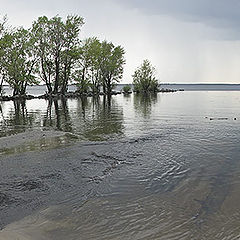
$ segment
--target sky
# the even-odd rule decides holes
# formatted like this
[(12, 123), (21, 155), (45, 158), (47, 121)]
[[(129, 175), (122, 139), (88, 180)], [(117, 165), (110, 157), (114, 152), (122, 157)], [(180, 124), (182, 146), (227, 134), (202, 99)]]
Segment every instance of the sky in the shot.
[(32, 22), (40, 16), (44, 15), (51, 17), (58, 15), (64, 18), (68, 15), (75, 14), (82, 16), (85, 21), (80, 37), (83, 38), (95, 36), (102, 40), (112, 41), (116, 45), (121, 45), (126, 50), (126, 63), (122, 83), (128, 83), (132, 82), (132, 75), (137, 67), (146, 59), (150, 60), (157, 70), (157, 76), (161, 83), (240, 83), (240, 5), (240, 0), (141, 0), (69, 0), (65, 1), (61, 0), (0, 0), (1, 7), (0, 15), (8, 15), (9, 23), (15, 26), (19, 26), (30, 27)]

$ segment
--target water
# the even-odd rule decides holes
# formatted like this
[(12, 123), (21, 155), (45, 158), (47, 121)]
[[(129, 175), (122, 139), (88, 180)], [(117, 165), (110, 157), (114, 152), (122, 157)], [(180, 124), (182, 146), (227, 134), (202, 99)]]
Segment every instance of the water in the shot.
[[(160, 83), (160, 88), (169, 89), (179, 90), (181, 89), (187, 91), (240, 91), (240, 84), (221, 84), (197, 83), (193, 84), (169, 83)], [(45, 93), (47, 89), (45, 85), (40, 85), (42, 86), (28, 86), (27, 89), (27, 93), (28, 93), (35, 96), (40, 95)], [(114, 90), (116, 91), (120, 91), (122, 90), (124, 86), (128, 85), (133, 86), (130, 84), (117, 84)], [(4, 92), (7, 96), (12, 94), (12, 89), (7, 86), (4, 86)], [(76, 90), (76, 86), (71, 84), (68, 88), (69, 91), (74, 91)]]
[(68, 132), (68, 137), (57, 137), (45, 142), (28, 143), (23, 147), (12, 146), (7, 149), (0, 149), (0, 225), (3, 230), (0, 234), (0, 239), (54, 239), (194, 239), (239, 239), (240, 201), (240, 164), (239, 159), (240, 130), (239, 126), (240, 116), (240, 96), (238, 91), (187, 91), (168, 94), (115, 96), (110, 100), (101, 97), (97, 99), (92, 98), (54, 101), (32, 100), (21, 103), (5, 102), (1, 103), (0, 129), (2, 137), (31, 130), (47, 131), (51, 129)]

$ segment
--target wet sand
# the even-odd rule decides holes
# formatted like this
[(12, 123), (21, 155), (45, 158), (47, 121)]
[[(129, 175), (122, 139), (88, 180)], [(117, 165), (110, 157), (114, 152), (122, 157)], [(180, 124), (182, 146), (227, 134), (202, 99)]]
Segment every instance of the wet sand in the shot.
[(20, 133), (5, 137), (0, 138), (0, 151), (7, 148), (11, 148), (18, 147), (18, 146), (30, 144), (30, 143), (40, 141), (43, 139), (47, 139), (51, 138), (60, 137), (66, 135), (66, 133), (65, 132), (50, 130), (42, 130), (40, 127), (39, 129), (27, 130), (24, 132)]
[(51, 149), (62, 146), (77, 140), (78, 136), (71, 133), (67, 133), (62, 131), (50, 130), (46, 130), (42, 128), (35, 128), (33, 129), (27, 130), (24, 132), (0, 138), (0, 156), (3, 155), (3, 156), (7, 154), (18, 154), (30, 151), (44, 150)]

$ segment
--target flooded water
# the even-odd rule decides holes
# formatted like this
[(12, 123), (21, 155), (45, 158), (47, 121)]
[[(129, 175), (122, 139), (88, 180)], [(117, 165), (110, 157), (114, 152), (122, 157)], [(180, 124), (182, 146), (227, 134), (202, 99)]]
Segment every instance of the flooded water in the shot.
[(221, 239), (240, 239), (240, 126), (240, 92), (208, 91), (193, 92), (192, 91), (144, 96), (140, 95), (117, 95), (108, 100), (103, 97), (54, 101), (32, 100), (21, 103), (17, 102), (1, 102), (0, 131), (1, 138), (14, 134), (35, 131), (59, 130), (67, 133), (67, 135), (32, 141), (19, 146), (0, 147), (0, 228), (0, 239), (56, 239), (60, 240), (87, 239), (127, 239), (131, 240), (146, 239), (174, 240), (185, 239), (206, 239), (210, 240)]

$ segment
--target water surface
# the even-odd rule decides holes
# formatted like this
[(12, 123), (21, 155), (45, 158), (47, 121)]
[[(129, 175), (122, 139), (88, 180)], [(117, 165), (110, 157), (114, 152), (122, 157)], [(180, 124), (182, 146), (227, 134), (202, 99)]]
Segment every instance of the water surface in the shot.
[(111, 100), (104, 97), (54, 101), (34, 100), (23, 102), (1, 102), (1, 112), (0, 125), (2, 137), (33, 129), (54, 129), (70, 133), (75, 139), (55, 139), (54, 149), (38, 144), (24, 150), (3, 152), (1, 156), (0, 201), (1, 227), (5, 229), (2, 234), (20, 234), (35, 239), (182, 239), (239, 239), (240, 202), (239, 183), (240, 169), (239, 158), (240, 130), (239, 126), (240, 114), (240, 92), (206, 92), (180, 92), (169, 94), (113, 96)]

